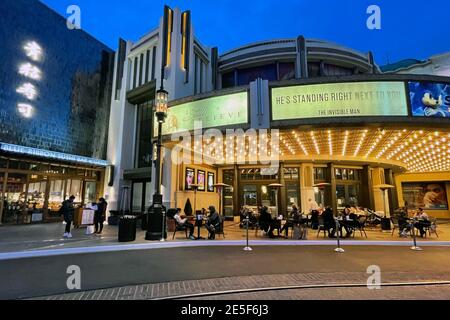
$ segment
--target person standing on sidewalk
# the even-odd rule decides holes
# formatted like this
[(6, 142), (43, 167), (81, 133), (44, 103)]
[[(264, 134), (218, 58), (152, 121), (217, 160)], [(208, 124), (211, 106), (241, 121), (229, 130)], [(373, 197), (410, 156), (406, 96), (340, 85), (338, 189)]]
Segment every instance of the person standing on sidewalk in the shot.
[(63, 236), (65, 238), (72, 238), (71, 229), (71, 225), (73, 221), (74, 217), (74, 207), (73, 203), (75, 199), (75, 196), (71, 196), (69, 199), (64, 201), (60, 210), (61, 214), (64, 216), (64, 220), (66, 223), (65, 232)]
[(104, 198), (100, 198), (98, 203), (97, 206), (97, 210), (95, 211), (94, 218), (95, 230), (95, 234), (101, 235), (103, 230), (104, 224), (104, 222), (106, 218), (107, 207), (108, 205), (105, 199)]

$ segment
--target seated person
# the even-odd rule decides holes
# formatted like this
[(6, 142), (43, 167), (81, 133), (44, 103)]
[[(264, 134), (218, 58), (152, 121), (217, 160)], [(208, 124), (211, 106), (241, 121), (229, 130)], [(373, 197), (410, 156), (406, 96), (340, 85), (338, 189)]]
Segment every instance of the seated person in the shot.
[(206, 223), (206, 227), (209, 233), (209, 235), (208, 239), (211, 240), (215, 240), (215, 236), (216, 230), (220, 227), (221, 219), (219, 215), (214, 206), (210, 206), (209, 209), (209, 213), (208, 219)]
[(421, 207), (420, 207), (414, 217), (417, 221), (414, 224), (414, 225), (420, 232), (420, 236), (423, 238), (426, 233), (425, 228), (431, 226), (431, 223), (428, 216)]
[(187, 218), (185, 217), (181, 217), (181, 209), (178, 208), (175, 213), (173, 217), (180, 226), (183, 226), (189, 229), (189, 237), (191, 240), (195, 240), (197, 239), (193, 236), (194, 230), (194, 225), (191, 223), (189, 223)]
[(329, 237), (332, 238), (337, 237), (335, 236), (336, 232), (336, 224), (333, 212), (331, 208), (329, 207), (328, 206), (322, 214), (322, 218), (324, 219), (324, 225), (329, 234)]
[(298, 208), (294, 203), (292, 206), (292, 209), (290, 213), (290, 216), (292, 220), (287, 220), (285, 224), (281, 230), (280, 229), (280, 233), (285, 232), (285, 237), (287, 240), (288, 236), (289, 228), (293, 228), (295, 224), (296, 225), (297, 225), (301, 223), (301, 216), (299, 212)]
[[(342, 220), (340, 223), (340, 231), (342, 235), (342, 228), (344, 228), (346, 232), (346, 236), (347, 238), (351, 236), (353, 232), (354, 222), (356, 221), (357, 223), (357, 216), (353, 212), (353, 216), (350, 205), (347, 205), (344, 210), (342, 216)], [(350, 217), (352, 214), (352, 217), (356, 217), (355, 220)], [(354, 220), (355, 221), (348, 221), (350, 220)]]
[(267, 207), (263, 206), (260, 210), (259, 227), (260, 225), (261, 230), (262, 230), (267, 233), (270, 238), (274, 238), (275, 237), (273, 233), (274, 229), (274, 225), (272, 217)]
[(408, 214), (406, 210), (407, 209), (400, 208), (397, 214), (399, 229), (399, 236), (402, 237), (407, 237), (411, 229), (411, 226), (408, 220)]

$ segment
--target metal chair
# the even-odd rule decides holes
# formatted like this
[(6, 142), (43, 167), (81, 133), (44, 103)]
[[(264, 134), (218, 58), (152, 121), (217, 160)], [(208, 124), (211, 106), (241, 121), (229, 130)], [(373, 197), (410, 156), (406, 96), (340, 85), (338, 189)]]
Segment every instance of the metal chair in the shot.
[(318, 217), (318, 229), (317, 238), (318, 238), (322, 230), (324, 233), (324, 237), (326, 237), (328, 232), (329, 235), (329, 231), (325, 226), (324, 219), (322, 217)]
[[(366, 216), (361, 216), (363, 217), (359, 217), (357, 221), (355, 221), (355, 223), (353, 227), (354, 231), (359, 230), (361, 234), (361, 238), (363, 235), (364, 234), (367, 240), (368, 237), (367, 234), (365, 230), (365, 226), (367, 222), (368, 217)], [(353, 239), (355, 236), (355, 232), (353, 232)]]

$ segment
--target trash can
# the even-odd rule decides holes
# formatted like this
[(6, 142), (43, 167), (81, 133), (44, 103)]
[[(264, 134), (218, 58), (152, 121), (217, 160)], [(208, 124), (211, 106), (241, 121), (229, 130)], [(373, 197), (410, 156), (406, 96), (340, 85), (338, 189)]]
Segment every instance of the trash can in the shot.
[(383, 231), (390, 231), (391, 229), (391, 220), (388, 218), (382, 218), (381, 221), (381, 226)]
[(118, 238), (119, 242), (132, 242), (136, 240), (136, 236), (137, 220), (135, 216), (122, 216), (119, 220), (119, 233)]

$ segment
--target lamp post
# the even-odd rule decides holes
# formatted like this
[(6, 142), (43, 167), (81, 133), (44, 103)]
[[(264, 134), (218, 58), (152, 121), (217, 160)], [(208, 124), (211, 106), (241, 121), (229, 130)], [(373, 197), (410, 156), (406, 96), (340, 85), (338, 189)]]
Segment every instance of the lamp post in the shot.
[[(168, 106), (168, 92), (164, 90), (162, 84), (161, 87), (156, 93), (155, 106), (154, 110), (158, 124), (157, 156), (155, 168), (156, 168), (155, 193), (153, 196), (153, 203), (148, 216), (148, 230), (146, 234), (146, 240), (155, 240), (155, 232), (151, 228), (152, 222), (156, 222), (160, 215), (162, 220), (162, 227), (160, 241), (165, 241), (165, 209), (163, 206), (163, 197), (161, 193), (161, 161), (162, 139), (162, 126), (165, 122), (167, 116)], [(155, 215), (151, 218), (150, 214)]]
[(224, 183), (219, 183), (212, 186), (218, 191), (219, 195), (219, 214), (225, 215), (222, 212), (222, 206), (223, 190), (226, 188), (230, 187), (230, 186)]

